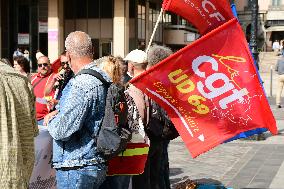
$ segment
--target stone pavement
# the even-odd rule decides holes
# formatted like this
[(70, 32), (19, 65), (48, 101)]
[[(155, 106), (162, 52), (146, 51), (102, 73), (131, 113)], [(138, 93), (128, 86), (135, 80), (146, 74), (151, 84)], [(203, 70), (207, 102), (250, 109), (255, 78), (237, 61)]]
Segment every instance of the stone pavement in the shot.
[[(261, 141), (251, 140), (238, 140), (223, 144), (205, 153), (194, 159), (190, 155), (183, 142), (180, 137), (172, 141), (171, 142), (169, 148), (170, 170), (170, 178), (172, 185), (172, 189), (178, 183), (188, 178), (203, 183), (212, 183), (221, 184), (235, 189), (242, 188), (255, 188), (259, 189), (263, 188), (284, 189), (284, 108), (278, 109), (275, 104), (275, 97), (269, 97), (268, 98), (269, 102), (274, 115), (277, 122), (277, 126), (280, 133), (276, 136), (271, 136), (270, 132), (265, 132), (266, 140)], [(264, 82), (264, 87), (268, 96), (270, 93), (270, 73), (259, 73)], [(275, 96), (276, 88), (276, 74), (273, 72), (273, 89), (272, 94)], [(284, 103), (284, 99), (282, 99), (283, 105)]]

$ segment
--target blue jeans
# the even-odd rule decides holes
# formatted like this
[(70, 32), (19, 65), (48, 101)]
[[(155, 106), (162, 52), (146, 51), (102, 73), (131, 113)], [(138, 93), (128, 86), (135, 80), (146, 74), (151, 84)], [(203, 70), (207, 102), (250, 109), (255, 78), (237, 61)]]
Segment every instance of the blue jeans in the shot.
[(60, 189), (98, 189), (101, 184), (102, 184), (105, 178), (106, 174), (106, 166), (104, 165), (96, 165), (92, 166), (88, 166), (76, 169), (70, 168), (61, 169), (57, 169), (56, 172), (57, 188)]
[(37, 124), (42, 126), (44, 121), (44, 119), (40, 119), (42, 120), (38, 120), (37, 123)]

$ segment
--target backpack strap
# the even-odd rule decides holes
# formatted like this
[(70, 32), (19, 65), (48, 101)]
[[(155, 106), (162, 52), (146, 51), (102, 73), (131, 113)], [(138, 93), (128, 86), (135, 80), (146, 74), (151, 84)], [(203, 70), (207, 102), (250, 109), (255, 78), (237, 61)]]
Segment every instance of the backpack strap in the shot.
[(83, 69), (80, 71), (75, 75), (73, 76), (75, 77), (79, 75), (86, 74), (92, 75), (93, 76), (100, 80), (103, 84), (104, 85), (108, 87), (111, 85), (111, 82), (106, 81), (100, 73), (92, 69)]

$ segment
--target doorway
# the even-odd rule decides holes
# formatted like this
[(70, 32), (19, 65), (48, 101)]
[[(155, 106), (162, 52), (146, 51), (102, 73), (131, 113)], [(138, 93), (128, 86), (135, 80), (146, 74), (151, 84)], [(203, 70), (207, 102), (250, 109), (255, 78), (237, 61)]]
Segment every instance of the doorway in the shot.
[(112, 55), (112, 41), (110, 40), (101, 40), (100, 45), (99, 51), (100, 53), (100, 57), (111, 55)]

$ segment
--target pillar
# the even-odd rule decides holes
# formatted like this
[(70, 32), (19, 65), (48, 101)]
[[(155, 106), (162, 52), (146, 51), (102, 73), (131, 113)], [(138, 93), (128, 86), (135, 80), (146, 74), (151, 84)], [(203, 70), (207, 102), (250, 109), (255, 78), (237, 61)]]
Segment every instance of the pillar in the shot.
[(266, 31), (266, 39), (267, 47), (267, 51), (272, 51), (272, 39), (270, 42), (271, 34), (272, 36), (272, 31), (268, 31), (267, 33)]
[(48, 0), (48, 57), (50, 58), (51, 62), (57, 59), (62, 51), (64, 50), (64, 42), (63, 21), (64, 23), (63, 16), (63, 0)]
[(119, 56), (124, 57), (129, 51), (129, 4), (130, 0), (114, 0), (114, 9), (113, 28), (113, 55), (115, 56)]
[(1, 16), (2, 8), (2, 0), (0, 0), (0, 58), (2, 58), (2, 14)]

